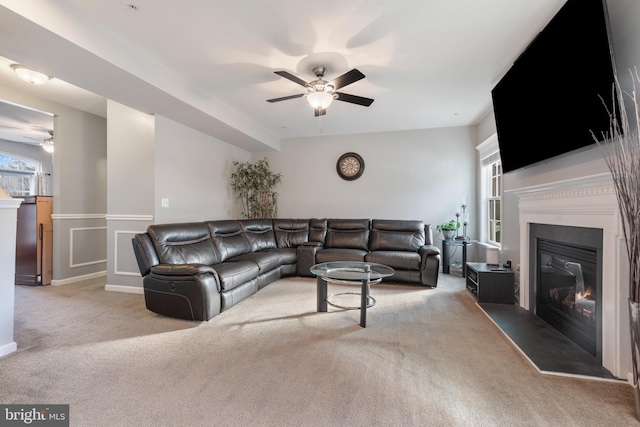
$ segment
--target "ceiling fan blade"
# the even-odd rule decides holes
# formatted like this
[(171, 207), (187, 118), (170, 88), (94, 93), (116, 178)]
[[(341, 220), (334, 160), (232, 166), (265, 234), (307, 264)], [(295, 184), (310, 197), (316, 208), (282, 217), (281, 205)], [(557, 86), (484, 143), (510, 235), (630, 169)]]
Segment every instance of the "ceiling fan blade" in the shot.
[(315, 117), (322, 116), (322, 115), (326, 115), (326, 109), (324, 108), (316, 108), (314, 112), (315, 113)]
[(362, 79), (366, 76), (357, 69), (352, 69), (352, 70), (340, 76), (333, 80), (330, 84), (334, 86), (334, 90), (336, 90), (346, 86)]
[(361, 96), (352, 95), (340, 92), (334, 92), (338, 95), (337, 100), (352, 103), (359, 105), (368, 107), (375, 101), (371, 98), (359, 97)]
[(31, 139), (34, 141), (16, 140), (11, 140), (7, 139), (3, 141), (10, 142), (23, 144), (37, 146), (41, 145), (41, 142), (32, 138), (26, 136), (22, 136), (22, 138), (27, 139)]
[(297, 94), (295, 95), (294, 95), (283, 97), (272, 99), (267, 100), (267, 102), (274, 103), (272, 102), (277, 102), (292, 99), (299, 98), (305, 96), (305, 94)]
[(290, 80), (304, 87), (307, 87), (307, 82), (297, 77), (292, 74), (285, 71), (276, 71), (273, 73), (280, 75), (280, 76)]

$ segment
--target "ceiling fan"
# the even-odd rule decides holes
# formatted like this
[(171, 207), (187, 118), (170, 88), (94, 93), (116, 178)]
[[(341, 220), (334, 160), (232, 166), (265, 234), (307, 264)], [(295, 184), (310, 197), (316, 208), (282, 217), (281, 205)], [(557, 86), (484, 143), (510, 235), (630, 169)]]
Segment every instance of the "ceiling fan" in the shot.
[(48, 131), (50, 136), (49, 138), (44, 139), (40, 145), (45, 151), (49, 153), (53, 153), (54, 151), (54, 134), (52, 130)]
[(34, 142), (25, 141), (21, 141), (13, 140), (7, 142), (11, 142), (24, 144), (37, 146), (41, 146), (46, 152), (50, 153), (54, 153), (54, 134), (52, 130), (48, 130), (49, 138), (37, 138), (25, 135), (21, 138), (31, 140)]
[(327, 69), (323, 66), (317, 66), (312, 69), (318, 80), (307, 82), (285, 71), (275, 71), (275, 73), (300, 85), (307, 89), (307, 93), (298, 94), (284, 97), (266, 100), (270, 103), (305, 97), (314, 109), (316, 117), (321, 116), (326, 114), (326, 109), (334, 99), (359, 105), (368, 107), (373, 103), (373, 99), (348, 94), (341, 92), (337, 92), (337, 90), (348, 85), (365, 78), (365, 75), (355, 68), (329, 82), (323, 79)]

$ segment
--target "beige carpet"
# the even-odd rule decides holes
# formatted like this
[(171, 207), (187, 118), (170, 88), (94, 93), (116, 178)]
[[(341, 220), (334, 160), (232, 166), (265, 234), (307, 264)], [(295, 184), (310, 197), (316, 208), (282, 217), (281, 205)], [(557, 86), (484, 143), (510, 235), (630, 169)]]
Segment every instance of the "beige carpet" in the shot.
[[(314, 279), (289, 278), (278, 281), (207, 323), (189, 322), (157, 316), (144, 308), (143, 296), (103, 291), (104, 283), (96, 281), (58, 287), (16, 287), (16, 332), (17, 352), (0, 359), (0, 403), (69, 404), (71, 426), (521, 426), (636, 426), (631, 386), (623, 384), (541, 375), (530, 365), (477, 306), (459, 277), (441, 275), (437, 289), (392, 285), (374, 285), (372, 291), (378, 304), (369, 310), (366, 329), (359, 327), (359, 312), (329, 308), (330, 313), (317, 313)], [(329, 293), (352, 289), (330, 285)]]

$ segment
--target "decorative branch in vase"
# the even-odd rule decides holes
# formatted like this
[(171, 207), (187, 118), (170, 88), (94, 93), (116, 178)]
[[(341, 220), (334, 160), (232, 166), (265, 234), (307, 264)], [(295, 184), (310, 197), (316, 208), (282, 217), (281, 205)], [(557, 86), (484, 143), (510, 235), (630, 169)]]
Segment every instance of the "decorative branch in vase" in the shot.
[[(640, 362), (640, 108), (636, 91), (636, 83), (640, 83), (640, 77), (636, 68), (635, 73), (630, 71), (632, 83), (632, 93), (623, 91), (616, 75), (613, 91), (618, 104), (610, 109), (605, 105), (610, 118), (610, 130), (599, 137), (593, 136), (601, 150), (604, 159), (611, 173), (618, 204), (629, 264), (629, 304), (633, 373), (633, 382), (636, 418), (640, 421), (640, 389), (639, 384)], [(625, 106), (625, 99), (633, 104), (634, 112), (630, 117)]]

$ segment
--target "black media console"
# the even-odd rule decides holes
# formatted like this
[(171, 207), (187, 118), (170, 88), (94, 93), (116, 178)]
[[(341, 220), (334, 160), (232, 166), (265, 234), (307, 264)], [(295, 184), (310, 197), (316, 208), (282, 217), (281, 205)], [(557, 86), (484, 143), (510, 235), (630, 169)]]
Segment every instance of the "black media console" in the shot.
[(498, 265), (491, 265), (484, 263), (473, 263), (469, 262), (465, 264), (466, 274), (466, 287), (479, 302), (495, 303), (514, 304), (514, 286), (515, 278), (512, 270)]

